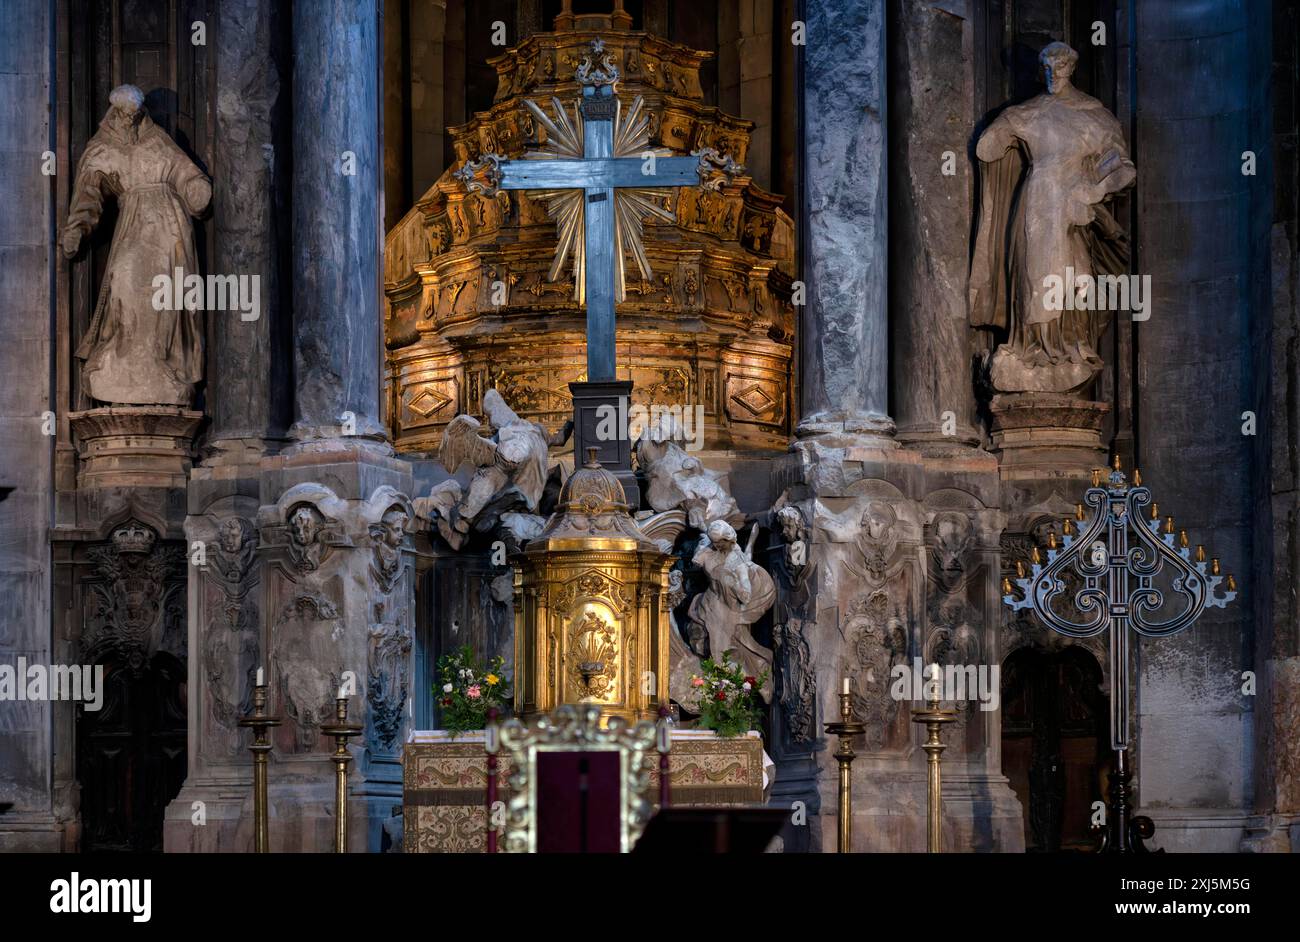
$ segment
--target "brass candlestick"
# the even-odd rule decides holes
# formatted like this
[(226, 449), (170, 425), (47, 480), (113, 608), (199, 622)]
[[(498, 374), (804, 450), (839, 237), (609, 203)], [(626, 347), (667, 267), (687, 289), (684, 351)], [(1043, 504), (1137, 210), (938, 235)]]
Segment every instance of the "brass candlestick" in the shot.
[(347, 830), (347, 805), (346, 798), (348, 765), (352, 759), (347, 747), (347, 739), (361, 734), (362, 725), (348, 722), (348, 698), (339, 696), (336, 700), (336, 723), (320, 727), (324, 734), (335, 738), (335, 751), (331, 758), (336, 768), (336, 818), (335, 853), (345, 853)]
[(281, 725), (281, 718), (267, 715), (268, 687), (261, 683), (254, 687), (252, 712), (238, 721), (239, 726), (254, 729), (254, 737), (249, 749), (253, 756), (254, 786), (254, 816), (255, 820), (254, 849), (256, 853), (269, 853), (268, 802), (268, 755), (272, 748), (268, 734), (269, 728)]
[(925, 724), (928, 736), (922, 747), (927, 754), (928, 794), (927, 848), (929, 853), (942, 853), (942, 843), (941, 754), (946, 747), (941, 739), (940, 732), (943, 726), (956, 720), (954, 711), (940, 709), (940, 701), (937, 695), (926, 700), (926, 708), (913, 710), (913, 722)]
[(846, 690), (839, 694), (840, 708), (840, 722), (825, 724), (826, 733), (838, 736), (838, 746), (834, 754), (839, 766), (838, 829), (837, 853), (847, 853), (851, 851), (852, 835), (851, 765), (856, 756), (850, 741), (852, 737), (862, 735), (865, 731), (865, 726), (854, 718), (851, 702), (851, 693)]

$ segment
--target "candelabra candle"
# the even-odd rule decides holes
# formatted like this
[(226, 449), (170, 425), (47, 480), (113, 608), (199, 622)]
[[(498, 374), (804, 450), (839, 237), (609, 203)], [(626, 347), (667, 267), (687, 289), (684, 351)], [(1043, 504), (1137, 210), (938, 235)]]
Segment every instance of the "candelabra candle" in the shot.
[(865, 725), (856, 721), (853, 711), (849, 684), (846, 678), (843, 690), (839, 695), (840, 722), (825, 724), (826, 733), (838, 736), (838, 744), (835, 755), (839, 768), (838, 819), (837, 852), (849, 853), (852, 845), (852, 802), (851, 765), (856, 756), (850, 741), (852, 737), (862, 735), (865, 731)]
[(487, 711), (485, 731), (486, 773), (486, 853), (495, 854), (498, 848), (498, 830), (496, 820), (496, 805), (498, 801), (498, 756), (500, 744), (499, 712), (497, 708), (491, 706)]
[(659, 754), (659, 764), (660, 806), (661, 810), (669, 807), (671, 798), (671, 784), (670, 780), (671, 766), (670, 760), (671, 736), (670, 712), (667, 705), (661, 705), (659, 711), (659, 718), (656, 731), (656, 747)]
[(347, 746), (348, 739), (360, 735), (362, 728), (360, 724), (348, 722), (348, 698), (340, 695), (336, 700), (336, 715), (334, 723), (322, 726), (321, 730), (325, 735), (335, 737), (335, 751), (331, 757), (335, 767), (336, 793), (336, 814), (335, 853), (342, 853), (346, 851), (347, 827), (347, 788), (348, 766), (352, 758)]
[[(280, 718), (268, 715), (266, 711), (268, 700), (268, 690), (264, 684), (259, 683), (254, 687), (252, 712), (239, 720), (238, 726), (254, 729), (253, 740), (249, 747), (253, 757), (254, 787), (254, 850), (258, 853), (269, 853), (268, 792), (268, 755), (272, 748), (267, 731), (281, 724)], [(260, 682), (262, 672), (260, 668), (257, 675)]]
[[(1116, 761), (1110, 791), (1114, 808), (1108, 818), (1105, 849), (1116, 853), (1140, 849), (1140, 838), (1129, 833), (1127, 781), (1132, 775), (1125, 754), (1130, 745), (1130, 629), (1145, 637), (1158, 638), (1175, 634), (1191, 626), (1208, 608), (1223, 608), (1236, 597), (1234, 580), (1220, 575), (1217, 561), (1207, 565), (1204, 551), (1199, 548), (1193, 561), (1185, 531), (1176, 531), (1172, 515), (1165, 518), (1163, 528), (1148, 487), (1129, 485), (1117, 459), (1104, 487), (1100, 485), (1102, 471), (1094, 471), (1094, 486), (1085, 492), (1082, 503), (1092, 511), (1080, 523), (1078, 536), (1066, 535), (1060, 548), (1048, 550), (1045, 562), (1035, 550), (1030, 573), (1012, 580), (1022, 593), (1006, 592), (1002, 601), (1014, 610), (1029, 609), (1052, 630), (1072, 638), (1088, 638), (1109, 630), (1110, 734)], [(1084, 583), (1071, 597), (1067, 592), (1067, 575)], [(1083, 619), (1078, 621), (1060, 610), (1070, 603)], [(1150, 517), (1141, 513), (1150, 504)]]
[(946, 747), (940, 738), (943, 725), (957, 721), (954, 711), (941, 709), (939, 694), (941, 687), (941, 675), (939, 665), (933, 667), (931, 683), (926, 685), (932, 695), (927, 697), (925, 709), (914, 709), (912, 721), (925, 726), (928, 735), (922, 747), (927, 757), (927, 852), (932, 853), (942, 853), (942, 825), (941, 756)]

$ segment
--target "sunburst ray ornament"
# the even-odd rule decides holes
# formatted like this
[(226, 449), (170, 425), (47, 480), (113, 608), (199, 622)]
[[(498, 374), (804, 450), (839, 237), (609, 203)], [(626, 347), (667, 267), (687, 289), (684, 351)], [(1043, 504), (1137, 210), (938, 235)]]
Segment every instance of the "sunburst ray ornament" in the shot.
[[(664, 189), (654, 187), (622, 187), (614, 190), (615, 224), (615, 300), (622, 303), (626, 297), (626, 255), (632, 255), (643, 280), (650, 280), (652, 273), (642, 237), (644, 220), (651, 216), (669, 222), (674, 220), (674, 214), (662, 204), (669, 201)], [(550, 282), (558, 279), (571, 257), (575, 288), (574, 301), (585, 303), (585, 232), (584, 191), (571, 189), (532, 190), (531, 196), (546, 203), (548, 217), (556, 222), (558, 239), (556, 252), (548, 276)], [(525, 100), (526, 105), (546, 132), (545, 146), (525, 155), (526, 159), (582, 159), (584, 155), (584, 126), (579, 105), (574, 103), (572, 112), (553, 96), (551, 105), (556, 117), (554, 121), (535, 101)], [(674, 156), (670, 148), (650, 147), (650, 123), (642, 96), (636, 96), (625, 114), (621, 100), (615, 98), (612, 157), (656, 161)]]
[(614, 305), (626, 298), (626, 256), (631, 255), (643, 279), (653, 277), (642, 239), (643, 222), (650, 217), (672, 222), (669, 188), (692, 185), (715, 191), (741, 174), (744, 168), (711, 148), (696, 149), (689, 157), (676, 157), (669, 148), (650, 146), (650, 116), (640, 95), (626, 107), (615, 93), (620, 74), (602, 39), (597, 38), (575, 72), (583, 97), (570, 108), (556, 98), (551, 99), (551, 114), (531, 100), (524, 101), (546, 134), (543, 147), (516, 160), (489, 153), (466, 163), (454, 174), (469, 190), (491, 196), (499, 189), (527, 190), (544, 203), (557, 228), (557, 248), (547, 278), (554, 283), (568, 264), (574, 276), (574, 299), (587, 307), (588, 374), (591, 381), (614, 379)]

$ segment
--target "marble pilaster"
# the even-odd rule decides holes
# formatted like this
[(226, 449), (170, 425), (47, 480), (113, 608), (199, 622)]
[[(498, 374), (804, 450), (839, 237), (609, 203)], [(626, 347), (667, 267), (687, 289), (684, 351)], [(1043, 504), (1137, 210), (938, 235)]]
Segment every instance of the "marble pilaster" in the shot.
[(803, 50), (803, 109), (804, 191), (808, 220), (803, 249), (807, 295), (801, 323), (802, 373), (800, 438), (825, 432), (890, 436), (895, 425), (888, 414), (887, 235), (886, 202), (886, 72), (884, 0), (849, 0), (834, 4), (806, 4), (806, 45)]

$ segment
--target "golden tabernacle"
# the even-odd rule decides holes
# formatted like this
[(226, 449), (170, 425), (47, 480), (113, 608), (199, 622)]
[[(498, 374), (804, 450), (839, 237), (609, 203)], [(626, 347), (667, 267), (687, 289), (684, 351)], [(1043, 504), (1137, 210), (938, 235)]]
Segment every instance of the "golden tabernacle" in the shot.
[[(490, 198), (468, 190), (452, 173), (485, 154), (553, 153), (581, 139), (582, 123), (571, 115), (580, 92), (574, 69), (597, 37), (622, 74), (616, 92), (627, 125), (648, 119), (647, 151), (685, 155), (707, 147), (743, 166), (753, 124), (704, 104), (698, 68), (710, 56), (640, 31), (580, 28), (574, 31), (535, 34), (491, 62), (499, 76), (494, 105), (452, 131), (455, 162), (388, 235), (385, 254), (387, 411), (394, 443), (402, 451), (436, 450), (444, 427), (459, 413), (482, 417), (482, 396), (493, 387), (525, 418), (557, 429), (573, 412), (568, 383), (586, 379), (585, 313), (581, 296), (583, 241), (557, 237), (570, 229), (563, 215), (565, 191), (500, 191)], [(743, 174), (715, 191), (686, 187), (642, 194), (646, 219), (623, 234), (628, 259), (617, 303), (616, 359), (619, 380), (632, 380), (634, 405), (702, 405), (706, 448), (785, 448), (790, 432), (793, 228), (780, 200)]]
[(674, 560), (643, 534), (627, 510), (622, 484), (596, 461), (592, 447), (585, 465), (575, 470), (560, 492), (559, 505), (542, 532), (515, 559), (515, 713), (526, 718), (566, 704), (596, 704), (606, 716), (621, 716), (631, 721), (656, 718), (660, 704), (668, 704), (668, 632), (667, 573)]

